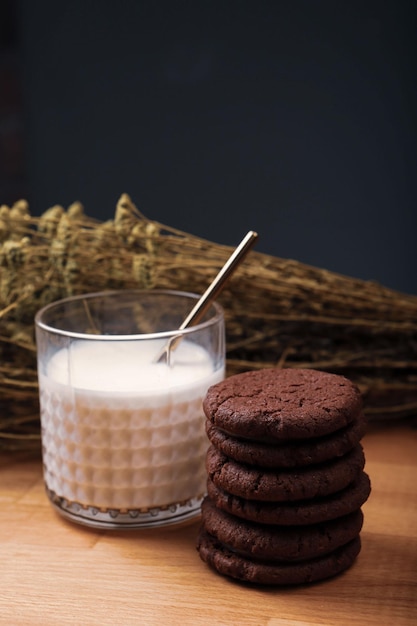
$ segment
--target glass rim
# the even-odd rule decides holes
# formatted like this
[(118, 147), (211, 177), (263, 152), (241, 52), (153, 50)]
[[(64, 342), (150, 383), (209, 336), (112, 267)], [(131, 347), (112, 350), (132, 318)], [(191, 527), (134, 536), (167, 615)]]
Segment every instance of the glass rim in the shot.
[(60, 329), (50, 325), (43, 321), (42, 318), (47, 312), (66, 303), (82, 300), (109, 296), (111, 297), (123, 294), (132, 294), (161, 295), (178, 296), (192, 300), (196, 303), (201, 296), (192, 292), (188, 292), (179, 290), (159, 289), (140, 289), (130, 288), (128, 289), (116, 289), (93, 292), (71, 296), (54, 301), (42, 307), (35, 315), (34, 321), (37, 328), (52, 334), (70, 338), (88, 341), (137, 341), (155, 339), (170, 339), (174, 337), (188, 335), (216, 324), (224, 318), (224, 309), (218, 302), (214, 301), (211, 305), (214, 308), (215, 312), (209, 319), (190, 326), (182, 330), (178, 329), (149, 333), (123, 334), (92, 334)]

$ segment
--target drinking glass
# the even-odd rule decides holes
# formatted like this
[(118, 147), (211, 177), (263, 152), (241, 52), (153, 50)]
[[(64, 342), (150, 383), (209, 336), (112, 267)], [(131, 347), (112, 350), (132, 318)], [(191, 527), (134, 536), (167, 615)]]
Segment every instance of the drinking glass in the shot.
[[(37, 313), (35, 320), (38, 362), (44, 478), (47, 494), (52, 504), (65, 517), (85, 525), (107, 528), (149, 527), (175, 523), (198, 516), (206, 488), (205, 456), (207, 448), (202, 402), (208, 387), (225, 377), (225, 334), (223, 309), (218, 303), (213, 303), (200, 322), (183, 330), (177, 330), (199, 298), (196, 294), (166, 290), (123, 290), (80, 295), (49, 304)], [(169, 360), (159, 358), (168, 346)]]

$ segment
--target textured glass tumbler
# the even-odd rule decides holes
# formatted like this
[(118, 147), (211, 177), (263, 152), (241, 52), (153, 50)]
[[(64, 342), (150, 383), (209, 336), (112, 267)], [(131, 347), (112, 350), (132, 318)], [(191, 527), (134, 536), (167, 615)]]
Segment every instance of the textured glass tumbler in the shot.
[[(35, 320), (38, 359), (44, 480), (50, 501), (66, 518), (90, 526), (108, 528), (146, 527), (176, 523), (199, 515), (201, 502), (206, 490), (205, 454), (207, 449), (202, 402), (208, 387), (225, 377), (225, 335), (223, 309), (214, 303), (199, 324), (180, 331), (179, 327), (198, 300), (198, 296), (182, 292), (155, 290), (129, 290), (82, 295), (52, 303), (37, 313)], [(157, 361), (167, 344), (171, 346), (169, 363)]]

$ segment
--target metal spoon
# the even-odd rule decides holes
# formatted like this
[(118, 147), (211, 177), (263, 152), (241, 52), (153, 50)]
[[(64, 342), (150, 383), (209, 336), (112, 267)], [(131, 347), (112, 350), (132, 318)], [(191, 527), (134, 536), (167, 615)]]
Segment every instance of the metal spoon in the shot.
[[(180, 326), (178, 330), (183, 330), (199, 321), (215, 299), (224, 287), (227, 281), (254, 244), (258, 237), (257, 233), (253, 231), (249, 231), (237, 247), (201, 297)], [(165, 362), (170, 366), (170, 359), (171, 351), (175, 349), (182, 338), (182, 334), (177, 336), (168, 341), (156, 361), (159, 362)]]

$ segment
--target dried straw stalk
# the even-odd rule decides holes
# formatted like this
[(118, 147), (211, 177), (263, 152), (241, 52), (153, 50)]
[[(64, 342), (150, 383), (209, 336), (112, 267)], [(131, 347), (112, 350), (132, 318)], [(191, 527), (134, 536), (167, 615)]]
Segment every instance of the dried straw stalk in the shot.
[[(230, 255), (231, 248), (196, 237), (145, 218), (124, 193), (117, 204), (114, 221), (100, 222), (86, 216), (78, 202), (65, 209), (55, 205), (38, 218), (31, 217), (27, 201), (19, 201), (13, 207), (0, 206), (0, 447), (16, 448), (39, 445), (39, 407), (33, 318), (37, 310), (47, 303), (69, 295), (109, 289), (140, 288), (171, 288), (202, 293)], [(252, 251), (219, 298), (226, 311), (228, 373), (267, 367), (309, 367), (344, 374), (356, 382), (363, 391), (367, 415), (381, 417), (403, 417), (417, 414), (417, 297), (401, 294), (372, 282), (367, 282)]]

